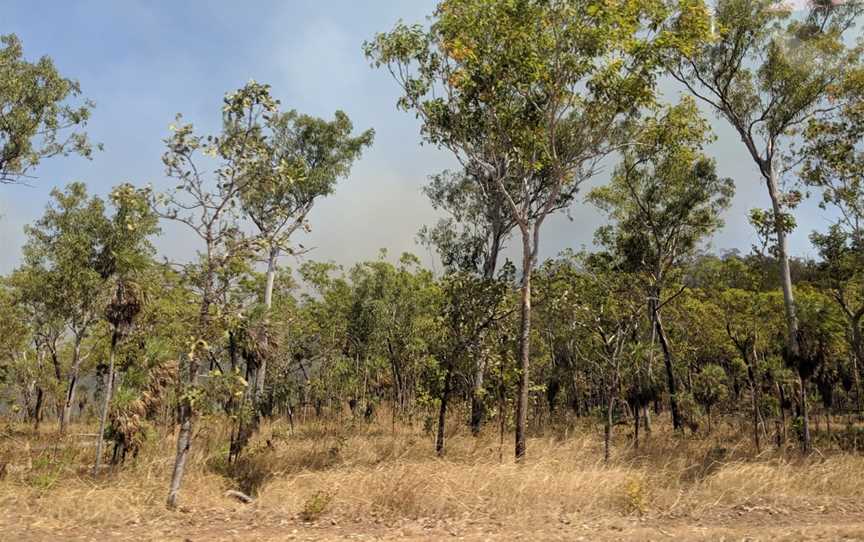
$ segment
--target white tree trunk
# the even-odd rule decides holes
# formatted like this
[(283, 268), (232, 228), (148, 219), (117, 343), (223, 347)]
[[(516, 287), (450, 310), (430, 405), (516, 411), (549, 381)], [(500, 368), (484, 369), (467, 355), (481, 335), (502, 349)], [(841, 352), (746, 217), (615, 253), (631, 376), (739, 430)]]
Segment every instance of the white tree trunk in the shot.
[(109, 356), (109, 364), (107, 378), (107, 382), (101, 407), (99, 428), (97, 436), (97, 443), (96, 456), (93, 471), (94, 476), (98, 475), (101, 465), (103, 451), (104, 437), (104, 433), (107, 420), (110, 402), (113, 394), (114, 380), (115, 355), (117, 340), (117, 331), (115, 330), (112, 339)]

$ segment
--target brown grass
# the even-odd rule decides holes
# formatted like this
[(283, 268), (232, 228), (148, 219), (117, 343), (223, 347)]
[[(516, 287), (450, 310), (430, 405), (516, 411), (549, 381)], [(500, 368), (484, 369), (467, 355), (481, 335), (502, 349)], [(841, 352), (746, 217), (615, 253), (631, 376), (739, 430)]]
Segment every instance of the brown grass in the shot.
[[(703, 517), (738, 508), (759, 508), (779, 513), (827, 508), (861, 512), (856, 500), (864, 493), (864, 457), (825, 451), (806, 460), (791, 451), (769, 451), (756, 458), (748, 442), (736, 437), (737, 429), (720, 430), (709, 437), (674, 437), (666, 427), (656, 428), (636, 453), (622, 429), (616, 438), (611, 462), (603, 463), (600, 431), (590, 427), (554, 428), (533, 436), (528, 443), (528, 459), (521, 465), (511, 461), (511, 438), (506, 438), (502, 462), (496, 434), (475, 438), (453, 425), (445, 459), (435, 457), (433, 436), (407, 427), (394, 431), (388, 422), (348, 428), (335, 423), (309, 422), (292, 433), (282, 421), (266, 426), (247, 452), (239, 472), (226, 465), (228, 430), (225, 424), (213, 419), (200, 422), (181, 499), (184, 509), (234, 515), (341, 521), (384, 521), (467, 517), (493, 522), (514, 522), (530, 517), (532, 522), (557, 521), (564, 517)], [(152, 437), (138, 458), (96, 480), (87, 472), (92, 461), (92, 439), (73, 436), (59, 442), (49, 428), (37, 435), (18, 426), (9, 426), (0, 445), (0, 464), (6, 464), (6, 475), (0, 486), (0, 512), (28, 518), (47, 529), (155, 525), (177, 514), (164, 509), (164, 499), (174, 451), (173, 434)], [(250, 479), (258, 498), (249, 506), (224, 497), (227, 489), (243, 488)], [(75, 427), (71, 433), (92, 433), (92, 427)]]

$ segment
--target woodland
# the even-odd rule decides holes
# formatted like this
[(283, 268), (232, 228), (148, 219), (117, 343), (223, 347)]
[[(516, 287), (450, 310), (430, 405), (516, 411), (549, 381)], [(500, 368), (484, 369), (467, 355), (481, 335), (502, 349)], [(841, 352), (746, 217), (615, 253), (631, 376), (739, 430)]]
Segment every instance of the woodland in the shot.
[[(54, 188), (40, 218), (27, 226), (19, 265), (0, 282), (0, 529), (28, 538), (230, 539), (247, 527), (252, 537), (330, 539), (365, 532), (371, 539), (515, 536), (715, 539), (785, 522), (800, 531), (760, 533), (781, 539), (863, 537), (864, 447), (864, 76), (859, 1), (814, 0), (804, 12), (772, 0), (441, 0), (424, 24), (400, 23), (357, 46), (372, 69), (400, 89), (394, 112), (419, 119), (418, 143), (446, 151), (459, 167), (430, 174), (423, 193), (441, 218), (417, 231), (418, 248), (435, 253), (435, 270), (414, 254), (381, 253), (349, 266), (322, 261), (302, 243), (314, 205), (338, 190), (375, 139), (374, 127), (356, 127), (344, 111), (322, 119), (286, 107), (269, 84), (253, 81), (224, 95), (219, 132), (204, 134), (179, 113), (164, 138), (164, 178), (151, 184), (121, 183), (102, 196), (80, 181)], [(47, 183), (38, 166), (74, 154), (98, 161), (102, 144), (87, 137), (87, 122), (100, 112), (77, 81), (46, 57), (30, 60), (15, 33), (0, 41), (0, 198), (10, 184)], [(591, 208), (606, 217), (591, 245), (540, 258), (547, 218)], [(725, 179), (708, 150), (720, 123), (732, 128), (741, 159), (754, 165), (758, 178)], [(803, 200), (818, 200), (826, 227), (809, 233), (814, 258), (791, 255), (787, 240)], [(749, 249), (717, 253), (710, 242), (728, 220), (749, 220), (756, 241)], [(179, 230), (195, 239), (195, 252), (186, 260), (170, 260), (156, 250), (160, 237)], [(741, 183), (759, 183), (763, 197), (746, 217), (729, 215), (732, 198)], [(683, 92), (674, 102), (657, 90), (660, 81), (673, 81)], [(719, 531), (687, 531), (702, 517)]]

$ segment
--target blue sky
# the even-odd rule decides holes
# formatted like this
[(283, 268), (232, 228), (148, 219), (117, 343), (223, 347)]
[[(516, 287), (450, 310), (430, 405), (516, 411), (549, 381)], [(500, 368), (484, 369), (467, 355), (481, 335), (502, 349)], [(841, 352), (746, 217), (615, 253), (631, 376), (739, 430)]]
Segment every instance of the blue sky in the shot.
[[(428, 175), (454, 165), (447, 153), (419, 144), (418, 124), (412, 115), (396, 110), (397, 88), (387, 73), (371, 69), (361, 51), (362, 41), (390, 28), (400, 19), (421, 23), (434, 7), (435, 0), (301, 0), (238, 2), (221, 1), (88, 1), (6, 0), (0, 33), (15, 33), (22, 39), (27, 58), (50, 55), (64, 75), (78, 79), (86, 96), (97, 103), (88, 132), (106, 148), (90, 162), (79, 158), (55, 159), (38, 168), (35, 187), (0, 186), (0, 273), (8, 272), (19, 263), (23, 225), (40, 217), (52, 188), (77, 180), (85, 180), (94, 193), (106, 194), (113, 185), (126, 181), (169, 189), (160, 160), (164, 136), (178, 111), (203, 131), (218, 130), (222, 95), (252, 79), (270, 84), (284, 108), (327, 117), (339, 108), (347, 112), (358, 130), (373, 127), (377, 133), (374, 147), (368, 151), (332, 197), (321, 202), (311, 215), (312, 233), (301, 242), (316, 249), (307, 257), (345, 264), (376, 257), (379, 247), (394, 253), (413, 251), (428, 261), (428, 253), (414, 244), (417, 228), (436, 219), (420, 190)], [(740, 141), (723, 121), (709, 115), (720, 139), (710, 148), (722, 174), (736, 179), (738, 191), (725, 228), (713, 240), (714, 249), (748, 248), (755, 239), (745, 217), (749, 208), (768, 205), (766, 191)], [(553, 256), (564, 248), (588, 245), (601, 219), (594, 210), (580, 202), (570, 211), (571, 220), (562, 215), (548, 222), (542, 243), (542, 256)], [(824, 229), (829, 222), (811, 201), (799, 211), (799, 228), (790, 241), (795, 254), (813, 255), (806, 237), (812, 229)], [(196, 250), (193, 239), (169, 228), (157, 243), (162, 254), (181, 259)], [(666, 82), (664, 92), (673, 100), (679, 90)], [(608, 172), (594, 180), (599, 183), (608, 177)]]

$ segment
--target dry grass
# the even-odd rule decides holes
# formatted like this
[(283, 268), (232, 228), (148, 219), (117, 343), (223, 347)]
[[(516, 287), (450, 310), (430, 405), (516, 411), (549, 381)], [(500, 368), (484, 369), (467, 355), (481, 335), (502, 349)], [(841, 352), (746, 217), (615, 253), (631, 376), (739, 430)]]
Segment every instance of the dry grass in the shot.
[[(239, 474), (226, 466), (228, 434), (225, 423), (205, 419), (196, 438), (181, 501), (186, 509), (263, 517), (326, 518), (342, 521), (472, 517), (494, 522), (530, 517), (535, 522), (571, 517), (634, 516), (697, 518), (738, 507), (759, 507), (784, 513), (827, 506), (852, 511), (864, 490), (864, 457), (845, 454), (824, 454), (805, 460), (793, 453), (772, 451), (755, 458), (749, 443), (738, 439), (732, 427), (706, 438), (674, 437), (665, 427), (656, 428), (637, 453), (620, 430), (610, 463), (602, 462), (601, 434), (591, 427), (548, 430), (529, 439), (528, 460), (518, 466), (510, 460), (511, 440), (507, 437), (501, 462), (497, 434), (474, 438), (454, 425), (443, 460), (435, 457), (432, 435), (403, 427), (394, 433), (388, 422), (347, 428), (334, 423), (309, 422), (292, 433), (281, 421), (265, 427), (250, 448)], [(156, 525), (175, 514), (165, 510), (163, 503), (173, 457), (173, 437), (163, 435), (152, 438), (136, 460), (95, 480), (88, 473), (93, 451), (90, 440), (72, 437), (58, 442), (49, 428), (39, 435), (15, 426), (7, 428), (0, 449), (0, 463), (6, 463), (6, 477), (0, 486), (0, 510), (32, 518), (50, 528), (93, 526)], [(225, 490), (244, 486), (250, 479), (258, 496), (251, 505), (242, 505), (224, 497)], [(80, 427), (71, 432), (89, 433), (93, 429)]]

